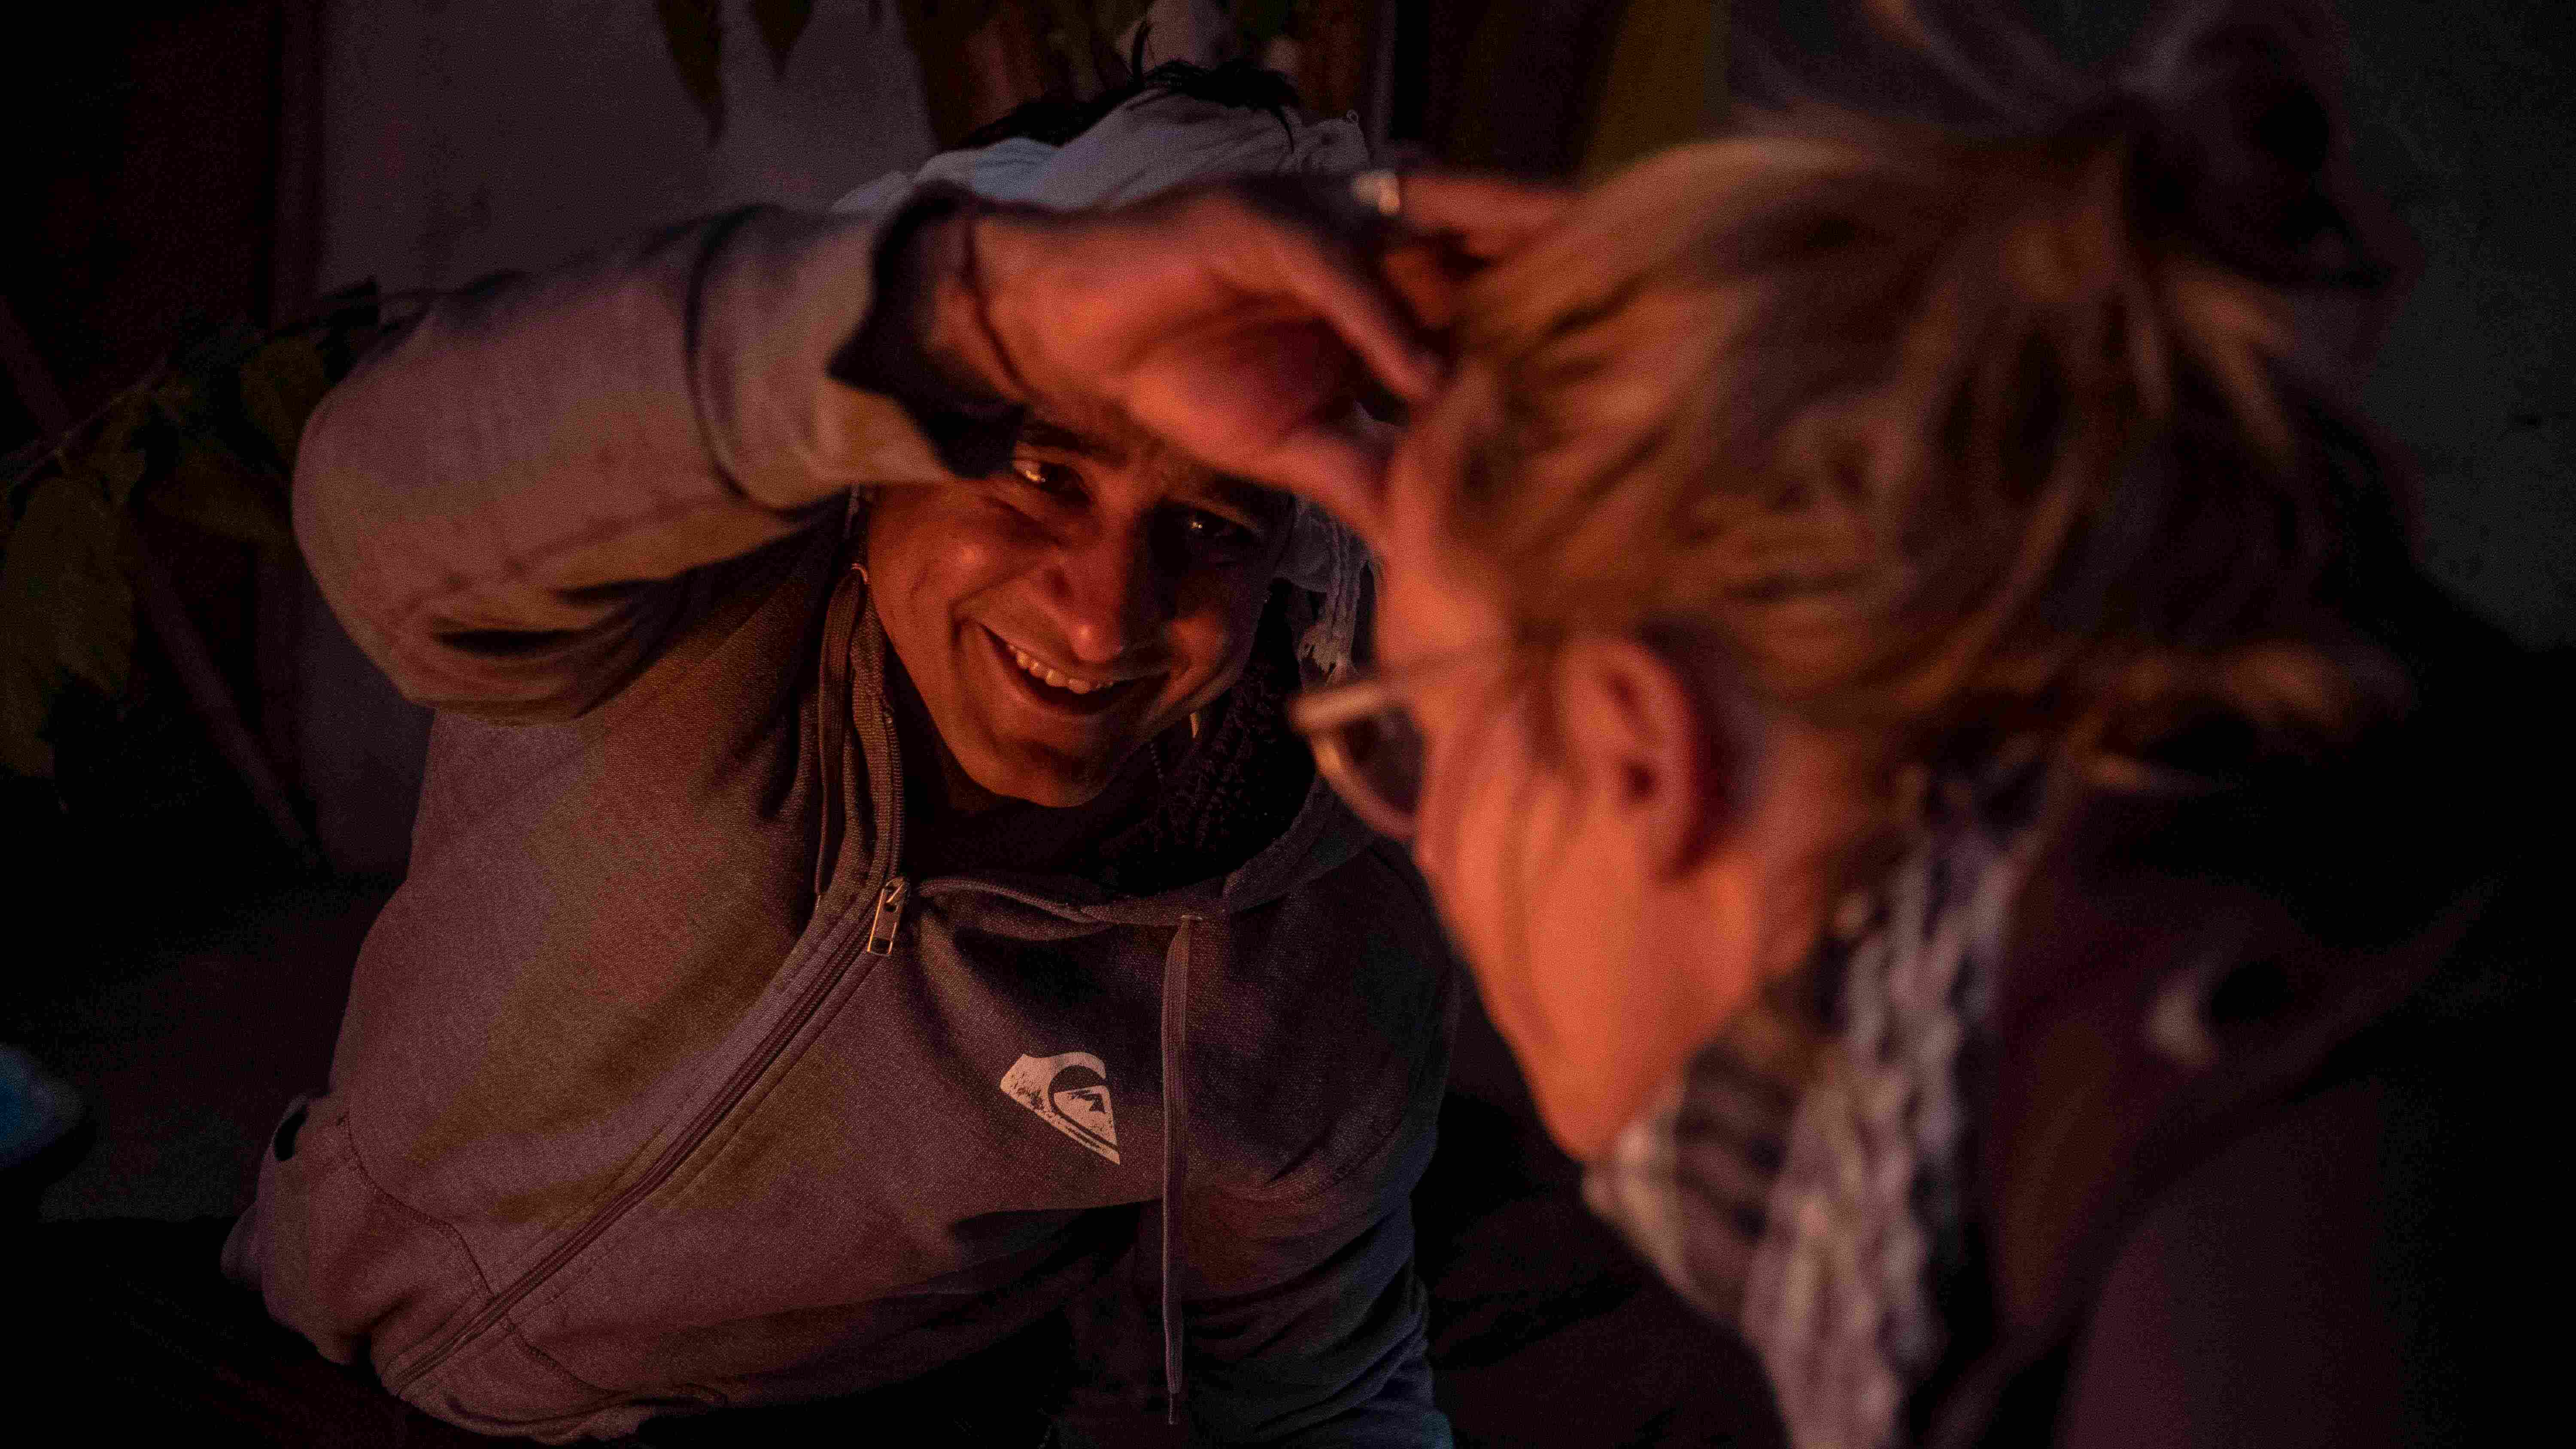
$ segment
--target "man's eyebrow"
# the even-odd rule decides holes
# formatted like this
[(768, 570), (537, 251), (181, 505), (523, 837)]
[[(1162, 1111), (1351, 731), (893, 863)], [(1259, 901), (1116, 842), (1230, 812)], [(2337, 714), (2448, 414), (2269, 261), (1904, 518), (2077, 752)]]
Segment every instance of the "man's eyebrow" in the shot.
[(1229, 475), (1218, 475), (1204, 481), (1190, 491), (1197, 498), (1231, 510), (1269, 526), (1275, 526), (1285, 520), (1293, 507), (1293, 501), (1280, 492)]
[(1088, 459), (1114, 467), (1124, 465), (1127, 451), (1115, 443), (1033, 415), (1025, 420), (1020, 430), (1020, 441), (1028, 446)]

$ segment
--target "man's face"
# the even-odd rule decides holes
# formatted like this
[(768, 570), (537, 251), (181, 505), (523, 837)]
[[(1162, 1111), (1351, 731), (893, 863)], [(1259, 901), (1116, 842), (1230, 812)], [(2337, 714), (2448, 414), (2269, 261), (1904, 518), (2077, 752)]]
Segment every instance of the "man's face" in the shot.
[(1082, 805), (1100, 794), (1133, 751), (1230, 688), (1244, 666), (1290, 521), (1290, 503), (1279, 495), (1214, 475), (1120, 430), (1077, 430), (1032, 419), (1009, 470), (960, 486), (885, 488), (872, 506), (867, 547), (872, 596), (891, 643), (955, 762), (975, 784), (996, 795), (1058, 808)]

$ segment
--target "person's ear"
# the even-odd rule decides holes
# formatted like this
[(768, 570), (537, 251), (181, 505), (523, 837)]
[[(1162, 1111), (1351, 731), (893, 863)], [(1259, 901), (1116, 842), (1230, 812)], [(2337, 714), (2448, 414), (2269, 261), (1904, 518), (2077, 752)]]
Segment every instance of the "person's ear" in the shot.
[(1622, 636), (1583, 636), (1559, 647), (1554, 671), (1562, 749), (1568, 762), (1626, 824), (1643, 851), (1648, 870), (1661, 879), (1691, 870), (1711, 846), (1725, 816), (1726, 762), (1742, 754), (1731, 742), (1717, 737), (1722, 722), (1711, 718), (1679, 664), (1637, 640)]

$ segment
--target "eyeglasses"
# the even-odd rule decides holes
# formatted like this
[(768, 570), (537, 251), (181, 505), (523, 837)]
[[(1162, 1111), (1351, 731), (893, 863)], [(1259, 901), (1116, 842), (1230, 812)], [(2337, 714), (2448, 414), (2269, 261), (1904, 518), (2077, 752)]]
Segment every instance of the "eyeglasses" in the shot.
[(1444, 652), (1399, 668), (1308, 691), (1289, 702), (1289, 723), (1308, 739), (1320, 771), (1351, 808), (1369, 826), (1397, 839), (1410, 838), (1414, 831), (1424, 783), (1426, 744), (1409, 697), (1427, 682), (1474, 658), (1489, 658), (1512, 645), (1497, 642)]

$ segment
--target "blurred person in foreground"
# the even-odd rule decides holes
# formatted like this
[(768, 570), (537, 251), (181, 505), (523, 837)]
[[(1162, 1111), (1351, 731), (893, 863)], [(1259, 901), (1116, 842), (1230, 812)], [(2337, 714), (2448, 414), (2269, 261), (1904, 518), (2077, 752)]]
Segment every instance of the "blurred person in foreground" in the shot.
[(1382, 483), (1334, 499), (1385, 556), (1374, 673), (1304, 697), (1293, 711), (1353, 804), (1413, 848), (1558, 1141), (1587, 1164), (1587, 1195), (1673, 1283), (1756, 1348), (1796, 1446), (2489, 1443), (2534, 1406), (2541, 1344), (2498, 1312), (2507, 1283), (2549, 1257), (2525, 1180), (2554, 1141), (2564, 849), (2526, 854), (2565, 810), (2563, 751), (2528, 700), (2532, 662), (2429, 583), (2410, 546), (2408, 480), (2351, 404), (2397, 249), (2349, 181), (2321, 58), (2335, 34), (2307, 7), (2201, 7), (2153, 30), (2111, 81), (2065, 71), (2008, 28), (1885, 8), (1949, 85), (1949, 125), (1812, 102), (1634, 167), (1534, 233), (1457, 297), (1455, 380), (1413, 423)]

